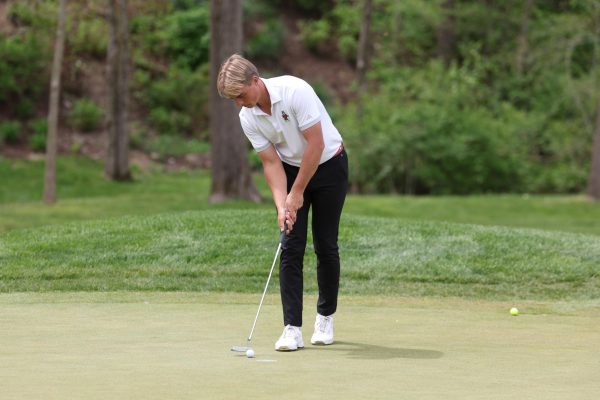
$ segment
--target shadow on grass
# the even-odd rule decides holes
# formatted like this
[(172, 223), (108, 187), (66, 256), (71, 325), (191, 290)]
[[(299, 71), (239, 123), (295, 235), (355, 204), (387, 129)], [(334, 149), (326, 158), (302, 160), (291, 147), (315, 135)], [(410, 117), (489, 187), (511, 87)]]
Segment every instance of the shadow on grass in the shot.
[[(341, 341), (337, 341), (331, 346), (325, 346), (320, 349), (329, 351), (346, 352), (349, 358), (358, 359), (369, 359), (373, 360), (382, 359), (380, 360), (401, 358), (410, 359), (440, 359), (444, 354), (440, 351), (420, 349), (414, 349), (390, 347), (370, 344)], [(309, 345), (308, 348), (314, 347)]]

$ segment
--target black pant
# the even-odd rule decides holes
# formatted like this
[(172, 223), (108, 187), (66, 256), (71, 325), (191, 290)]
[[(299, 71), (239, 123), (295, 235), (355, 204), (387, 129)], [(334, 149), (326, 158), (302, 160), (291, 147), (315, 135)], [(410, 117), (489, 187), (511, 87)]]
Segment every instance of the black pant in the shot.
[[(280, 264), (280, 284), (283, 309), (284, 325), (302, 326), (303, 288), (303, 259), (306, 246), (309, 209), (312, 205), (312, 228), (314, 249), (317, 257), (317, 276), (319, 291), (317, 310), (319, 314), (326, 316), (333, 314), (336, 310), (340, 275), (340, 262), (338, 248), (338, 234), (340, 218), (348, 187), (348, 163), (346, 151), (342, 151), (340, 154), (320, 165), (305, 189), (303, 206), (297, 211), (297, 219), (287, 240), (286, 248), (282, 252)], [(283, 163), (287, 179), (287, 189), (289, 194), (300, 168)]]

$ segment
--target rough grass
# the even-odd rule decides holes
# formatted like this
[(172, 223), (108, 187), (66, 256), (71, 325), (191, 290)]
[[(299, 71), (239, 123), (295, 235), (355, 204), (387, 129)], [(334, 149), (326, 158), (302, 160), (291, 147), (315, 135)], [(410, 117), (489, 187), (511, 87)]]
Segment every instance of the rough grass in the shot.
[[(153, 170), (146, 172), (134, 171), (135, 182), (129, 183), (110, 182), (104, 178), (102, 163), (85, 158), (71, 157), (60, 157), (57, 168), (58, 184), (58, 203), (50, 207), (41, 204), (44, 162), (36, 161), (8, 160), (0, 158), (0, 233), (12, 230), (66, 222), (108, 218), (130, 215), (148, 216), (159, 213), (190, 210), (245, 209), (263, 210), (272, 209), (269, 191), (265, 182), (260, 174), (254, 178), (266, 201), (262, 205), (238, 201), (216, 206), (208, 203), (210, 187), (210, 175), (208, 171), (200, 171), (169, 173), (159, 170)], [(347, 214), (406, 219), (520, 227), (572, 232), (600, 235), (600, 203), (589, 202), (584, 196), (542, 196), (512, 195), (415, 197), (405, 196), (381, 195), (377, 196), (349, 196), (344, 209)]]
[[(259, 292), (264, 284), (276, 248), (278, 236), (272, 210), (223, 210), (173, 213), (144, 217), (127, 217), (35, 229), (17, 230), (0, 236), (0, 291), (172, 291)], [(582, 300), (600, 298), (600, 239), (594, 236), (537, 230), (444, 223), (345, 215), (340, 235), (341, 251), (343, 261), (341, 294), (378, 294), (412, 296), (453, 296), (499, 300), (514, 299), (543, 300)], [(309, 246), (305, 260), (305, 288), (308, 293), (316, 292), (315, 257)]]
[(260, 205), (239, 201), (217, 206), (209, 204), (210, 176), (208, 171), (165, 172), (158, 169), (145, 172), (134, 170), (134, 182), (112, 182), (104, 177), (102, 163), (85, 158), (71, 157), (60, 157), (57, 168), (57, 192), (58, 202), (50, 207), (42, 204), (44, 162), (35, 162), (19, 160), (0, 160), (0, 233), (12, 230), (69, 222), (117, 217), (125, 215), (150, 215), (167, 212), (190, 210), (229, 208), (243, 209), (247, 208), (262, 209), (271, 208), (267, 203)]

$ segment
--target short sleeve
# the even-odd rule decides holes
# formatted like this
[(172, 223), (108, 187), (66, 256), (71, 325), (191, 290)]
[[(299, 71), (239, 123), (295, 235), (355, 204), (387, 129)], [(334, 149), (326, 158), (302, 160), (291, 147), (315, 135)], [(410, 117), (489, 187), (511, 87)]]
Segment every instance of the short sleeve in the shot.
[(252, 146), (256, 152), (260, 152), (265, 150), (271, 146), (271, 143), (265, 136), (258, 132), (246, 118), (242, 115), (240, 115), (240, 122), (245, 135), (249, 140)]
[(301, 131), (303, 131), (309, 128), (321, 120), (321, 115), (319, 107), (320, 101), (311, 86), (303, 81), (294, 91), (292, 98), (292, 108), (298, 122), (298, 126)]

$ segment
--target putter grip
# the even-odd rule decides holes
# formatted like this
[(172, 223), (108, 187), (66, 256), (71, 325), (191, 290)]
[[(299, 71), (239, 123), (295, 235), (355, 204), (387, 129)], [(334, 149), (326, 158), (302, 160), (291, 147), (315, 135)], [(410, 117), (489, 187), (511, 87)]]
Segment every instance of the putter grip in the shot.
[(280, 234), (280, 242), (282, 246), (283, 247), (284, 247), (287, 241), (287, 236), (286, 232), (288, 228), (287, 224), (288, 223), (284, 222), (284, 229)]

